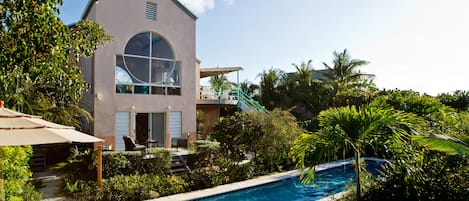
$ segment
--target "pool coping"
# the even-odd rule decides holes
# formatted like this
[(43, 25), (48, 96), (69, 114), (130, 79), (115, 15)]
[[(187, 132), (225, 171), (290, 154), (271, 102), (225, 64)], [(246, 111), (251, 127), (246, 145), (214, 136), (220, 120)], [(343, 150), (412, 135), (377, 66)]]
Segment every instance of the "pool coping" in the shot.
[[(149, 201), (173, 201), (175, 200), (180, 201), (189, 200), (200, 199), (217, 195), (245, 189), (266, 184), (275, 182), (280, 181), (294, 177), (298, 177), (300, 174), (300, 170), (292, 170), (286, 172), (276, 173), (255, 178), (238, 182), (227, 184), (205, 189), (183, 193), (171, 195), (154, 199), (146, 200)], [(320, 171), (337, 167), (353, 163), (354, 158), (350, 158), (342, 160), (326, 163), (315, 166), (316, 171)], [(363, 157), (364, 160), (387, 161), (383, 159)], [(325, 200), (337, 194), (335, 194), (320, 200)]]

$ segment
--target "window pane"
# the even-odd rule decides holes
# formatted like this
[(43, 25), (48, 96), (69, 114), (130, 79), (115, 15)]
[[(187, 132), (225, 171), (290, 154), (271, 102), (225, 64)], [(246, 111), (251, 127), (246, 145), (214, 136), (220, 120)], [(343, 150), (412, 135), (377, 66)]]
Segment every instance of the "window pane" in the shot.
[(181, 88), (177, 87), (169, 87), (167, 88), (167, 92), (168, 94), (166, 95), (181, 95)]
[(152, 94), (151, 92), (151, 94), (165, 95), (165, 88), (163, 87), (158, 87), (152, 86), (151, 89)]
[(149, 94), (149, 87), (147, 86), (134, 86), (135, 90), (135, 94)]
[(131, 94), (133, 89), (132, 86), (133, 85), (128, 85), (116, 84), (116, 93), (120, 93)]
[(132, 79), (128, 72), (122, 67), (120, 66), (116, 66), (115, 69), (115, 83), (118, 84), (129, 84), (133, 83)]
[(142, 56), (149, 56), (150, 50), (150, 32), (144, 32), (146, 33), (141, 33), (136, 35), (129, 40), (125, 48), (125, 54), (139, 55)]
[(162, 58), (169, 59), (174, 59), (173, 51), (172, 50), (168, 43), (164, 38), (159, 35), (155, 33), (152, 33), (152, 57)]
[(167, 85), (171, 85), (175, 83), (174, 79), (170, 78), (174, 67), (174, 62), (172, 61), (165, 61), (153, 59), (152, 61), (151, 70), (152, 75), (151, 79), (152, 83), (156, 84)]
[(180, 62), (176, 62), (175, 68), (174, 69), (170, 75), (169, 76), (174, 82), (174, 84), (172, 85), (179, 86), (181, 85), (180, 80), (180, 75), (181, 69), (180, 71), (181, 65), (181, 63)]
[(136, 58), (127, 56), (125, 58), (125, 63), (127, 68), (130, 72), (131, 75), (140, 82), (149, 82), (149, 60), (147, 59)]

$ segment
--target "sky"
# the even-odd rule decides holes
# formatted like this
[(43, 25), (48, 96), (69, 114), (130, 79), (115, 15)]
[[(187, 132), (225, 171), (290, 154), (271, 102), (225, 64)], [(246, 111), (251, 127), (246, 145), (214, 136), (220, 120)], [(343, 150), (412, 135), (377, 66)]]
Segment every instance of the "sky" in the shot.
[[(370, 62), (367, 66), (360, 68), (362, 72), (375, 74), (375, 82), (379, 89), (408, 89), (432, 95), (459, 90), (469, 90), (469, 1), (463, 0), (291, 0), (178, 0), (198, 16), (197, 23), (196, 44), (197, 58), (202, 61), (201, 67), (222, 67), (241, 66), (244, 70), (239, 73), (240, 81), (247, 80), (257, 84), (260, 80), (258, 74), (273, 67), (290, 73), (295, 70), (291, 63), (299, 64), (303, 61), (312, 60), (314, 69), (324, 69), (323, 61), (331, 65), (334, 51), (348, 50), (352, 58), (366, 60)], [(88, 0), (64, 0), (60, 16), (65, 23), (70, 24), (79, 21)], [(236, 73), (229, 75), (230, 81), (236, 81)]]

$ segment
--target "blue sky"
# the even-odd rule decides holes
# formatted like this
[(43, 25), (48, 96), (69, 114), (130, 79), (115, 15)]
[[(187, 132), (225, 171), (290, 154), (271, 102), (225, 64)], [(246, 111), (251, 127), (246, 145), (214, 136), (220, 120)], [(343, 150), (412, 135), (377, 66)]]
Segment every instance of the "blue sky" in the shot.
[[(324, 69), (322, 62), (331, 63), (333, 51), (347, 48), (353, 58), (368, 60), (370, 64), (361, 70), (376, 75), (375, 82), (379, 88), (394, 89), (410, 89), (435, 95), (456, 90), (469, 90), (469, 55), (469, 11), (469, 0), (395, 0), (391, 1), (363, 0), (193, 0), (179, 0), (198, 16), (197, 25), (197, 56), (202, 62), (202, 67), (242, 66), (245, 70), (239, 73), (241, 81), (248, 80), (257, 83), (259, 73), (272, 67), (288, 72), (295, 71), (291, 64), (312, 59), (315, 69)], [(60, 15), (65, 23), (72, 23), (79, 20), (88, 0), (65, 0)], [(235, 82), (236, 74), (229, 77)]]

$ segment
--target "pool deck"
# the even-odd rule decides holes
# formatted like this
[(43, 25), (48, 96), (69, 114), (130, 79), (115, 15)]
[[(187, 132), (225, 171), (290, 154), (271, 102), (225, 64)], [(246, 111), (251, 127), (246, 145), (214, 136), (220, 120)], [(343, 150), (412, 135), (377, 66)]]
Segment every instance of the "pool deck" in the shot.
[[(204, 198), (215, 195), (227, 193), (265, 184), (283, 180), (293, 177), (296, 177), (300, 175), (300, 170), (292, 170), (292, 171), (270, 174), (271, 175), (261, 176), (253, 179), (232, 183), (218, 186), (211, 188), (173, 195), (158, 198), (149, 200), (150, 201), (179, 201), (199, 199)], [(353, 162), (352, 158), (347, 159), (319, 165), (316, 166), (316, 171), (319, 171), (336, 167), (339, 167)]]

